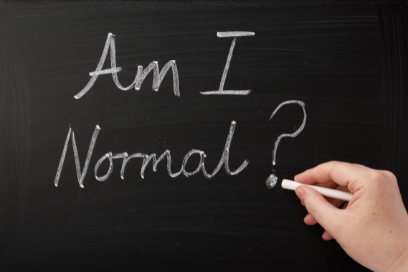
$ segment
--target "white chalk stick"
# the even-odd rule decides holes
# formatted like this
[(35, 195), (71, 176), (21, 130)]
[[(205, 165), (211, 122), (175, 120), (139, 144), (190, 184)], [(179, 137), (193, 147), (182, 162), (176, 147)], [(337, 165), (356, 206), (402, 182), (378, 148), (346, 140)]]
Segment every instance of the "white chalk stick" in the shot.
[(350, 193), (332, 189), (316, 186), (299, 183), (291, 180), (283, 179), (282, 184), (282, 188), (290, 190), (294, 190), (299, 186), (306, 186), (314, 189), (323, 195), (327, 197), (334, 198), (346, 201), (350, 201), (353, 195)]

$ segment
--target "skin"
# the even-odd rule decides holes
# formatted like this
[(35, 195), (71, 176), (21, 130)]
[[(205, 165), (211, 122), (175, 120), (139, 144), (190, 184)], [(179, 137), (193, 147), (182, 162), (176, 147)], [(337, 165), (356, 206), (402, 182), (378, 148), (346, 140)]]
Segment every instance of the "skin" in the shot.
[(309, 213), (304, 217), (304, 222), (308, 225), (320, 224), (325, 230), (322, 236), (324, 240), (335, 239), (348, 255), (362, 265), (374, 271), (408, 271), (408, 215), (403, 203), (396, 178), (391, 172), (371, 169), (361, 165), (333, 161), (319, 165), (296, 176), (295, 181), (306, 184), (315, 185), (347, 191), (353, 194), (351, 201), (340, 208), (344, 201), (324, 197), (314, 189), (304, 186), (299, 186), (296, 190), (297, 195)]

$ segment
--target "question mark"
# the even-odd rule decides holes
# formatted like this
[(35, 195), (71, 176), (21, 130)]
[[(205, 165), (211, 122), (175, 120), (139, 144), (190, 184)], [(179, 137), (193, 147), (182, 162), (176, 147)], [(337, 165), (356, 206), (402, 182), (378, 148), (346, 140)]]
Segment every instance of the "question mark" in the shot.
[[(272, 161), (272, 165), (276, 165), (276, 152), (279, 144), (282, 138), (289, 137), (295, 138), (295, 137), (299, 135), (304, 128), (306, 124), (306, 118), (307, 116), (305, 108), (305, 104), (303, 101), (297, 100), (291, 100), (283, 102), (273, 111), (273, 112), (269, 120), (270, 121), (280, 108), (286, 105), (291, 104), (297, 104), (301, 106), (303, 110), (304, 116), (303, 121), (301, 125), (298, 130), (291, 134), (281, 134), (277, 139), (275, 142), (273, 153)], [(265, 183), (266, 183), (267, 188), (269, 189), (273, 188), (276, 184), (278, 180), (278, 179), (277, 175), (271, 174), (267, 179)]]

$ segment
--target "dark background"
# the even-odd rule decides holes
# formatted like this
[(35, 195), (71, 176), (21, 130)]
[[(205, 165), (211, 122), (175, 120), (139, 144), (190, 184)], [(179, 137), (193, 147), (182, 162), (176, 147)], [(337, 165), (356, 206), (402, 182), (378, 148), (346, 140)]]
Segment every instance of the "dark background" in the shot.
[[(316, 1), (132, 2), (109, 1), (35, 2), (0, 1), (0, 246), (0, 266), (10, 271), (25, 271), (29, 268), (58, 271), (86, 270), (177, 271), (267, 271), (366, 271), (346, 255), (335, 241), (326, 242), (321, 239), (323, 228), (306, 226), (303, 222), (306, 211), (293, 192), (280, 188), (266, 189), (265, 180), (273, 171), (280, 179), (289, 178), (306, 169), (330, 160), (342, 160), (393, 171), (397, 176), (405, 203), (408, 199), (407, 172), (407, 100), (406, 96), (407, 68), (407, 13), (405, 2)], [(219, 162), (232, 120), (237, 122), (230, 154), (230, 167), (233, 172), (245, 159), (250, 161), (248, 167), (237, 176), (228, 176), (223, 168), (210, 181), (200, 173), (192, 177), (169, 178), (163, 161), (155, 173), (148, 167), (143, 180), (140, 176), (141, 159), (129, 161), (123, 181), (119, 174), (121, 162), (115, 160), (113, 175), (105, 182), (96, 181), (93, 172), (96, 161), (107, 152), (159, 154), (171, 149), (173, 172), (178, 171), (186, 153), (192, 149), (201, 149), (207, 154), (206, 169), (211, 172)], [(140, 91), (120, 91), (113, 82), (111, 75), (101, 75), (88, 93), (78, 101), (74, 97), (90, 79), (88, 73), (95, 70), (109, 31), (116, 36), (117, 64), (124, 70), (117, 75), (125, 87), (133, 81), (139, 64), (145, 66), (156, 59), (161, 67), (170, 60), (176, 60), (180, 79), (180, 98), (173, 95), (172, 70), (168, 72), (158, 92), (151, 91), (152, 74), (146, 78)], [(75, 133), (82, 169), (92, 134), (97, 123), (102, 129), (97, 140), (83, 190), (78, 186), (72, 147), (70, 142), (58, 188), (53, 182), (70, 125)], [(238, 38), (224, 89), (253, 90), (249, 96), (202, 96), (200, 92), (218, 89), (232, 39), (216, 37), (219, 31), (254, 31), (256, 36)], [(284, 106), (270, 122), (270, 114), (280, 103), (293, 99), (305, 101), (307, 114), (306, 127), (297, 138), (283, 138), (277, 152), (277, 165), (272, 166), (273, 145), (279, 135), (297, 130), (303, 119), (302, 108), (296, 105)], [(193, 155), (186, 170), (195, 170), (199, 156)], [(100, 170), (101, 175), (106, 172), (108, 165), (105, 161)], [(110, 67), (108, 58), (103, 68)]]

